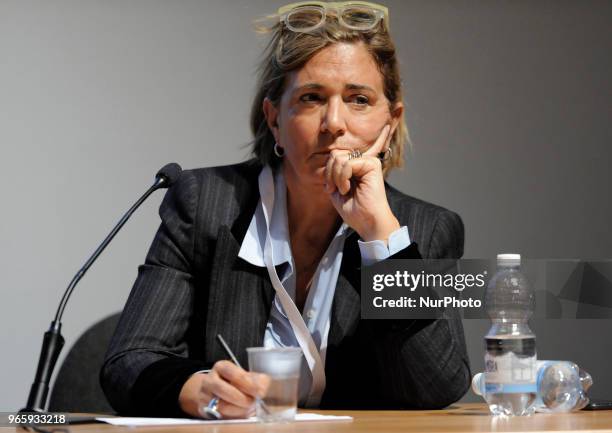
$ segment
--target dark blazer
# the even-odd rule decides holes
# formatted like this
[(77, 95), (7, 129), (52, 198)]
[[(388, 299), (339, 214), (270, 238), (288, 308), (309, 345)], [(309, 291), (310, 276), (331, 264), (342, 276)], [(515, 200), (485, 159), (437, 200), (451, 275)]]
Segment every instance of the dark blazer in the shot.
[[(216, 333), (222, 334), (243, 365), (247, 365), (246, 347), (261, 346), (273, 299), (275, 294), (265, 267), (256, 267), (237, 256), (259, 199), (258, 178), (261, 167), (254, 159), (241, 164), (184, 171), (177, 183), (169, 189), (160, 207), (161, 224), (138, 275), (109, 348), (100, 376), (102, 386), (111, 405), (120, 413), (179, 416), (178, 396), (182, 386), (193, 372), (207, 368), (226, 356), (215, 340)], [(461, 398), (470, 384), (470, 373), (461, 320), (450, 312), (439, 320), (361, 320), (360, 315), (360, 254), (357, 242), (358, 234), (346, 238), (341, 268), (333, 301), (325, 369), (327, 382), (320, 408), (441, 408)], [(407, 226), (413, 243), (392, 257), (397, 258), (458, 258), (463, 255), (464, 229), (459, 215), (445, 209), (405, 195), (386, 184), (387, 199), (400, 224)]]

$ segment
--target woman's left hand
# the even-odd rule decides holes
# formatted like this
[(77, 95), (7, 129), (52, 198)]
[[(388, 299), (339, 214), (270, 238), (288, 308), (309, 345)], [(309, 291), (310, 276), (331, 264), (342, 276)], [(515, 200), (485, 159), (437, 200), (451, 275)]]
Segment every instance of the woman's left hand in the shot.
[(358, 158), (349, 159), (349, 151), (336, 149), (331, 152), (325, 169), (326, 183), (326, 189), (335, 208), (343, 220), (357, 232), (364, 241), (381, 240), (386, 242), (390, 234), (401, 226), (390, 208), (387, 200), (382, 169), (382, 163), (378, 157), (379, 153), (386, 150), (391, 136), (391, 125), (386, 125), (374, 144)]

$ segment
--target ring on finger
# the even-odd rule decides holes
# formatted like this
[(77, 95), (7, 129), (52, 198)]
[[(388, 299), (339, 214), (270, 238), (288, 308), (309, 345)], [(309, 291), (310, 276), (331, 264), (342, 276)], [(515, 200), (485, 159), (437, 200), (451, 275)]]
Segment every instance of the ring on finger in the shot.
[(353, 150), (349, 153), (348, 160), (356, 159), (362, 157), (363, 153), (359, 150)]
[(219, 400), (217, 397), (213, 396), (208, 405), (201, 407), (200, 411), (202, 415), (205, 419), (221, 419), (222, 415), (218, 412), (218, 408)]

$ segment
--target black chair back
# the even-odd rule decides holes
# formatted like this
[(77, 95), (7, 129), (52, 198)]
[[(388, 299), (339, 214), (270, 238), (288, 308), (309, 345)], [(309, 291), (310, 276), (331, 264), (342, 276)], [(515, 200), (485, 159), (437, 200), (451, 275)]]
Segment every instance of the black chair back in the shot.
[(85, 331), (71, 348), (63, 362), (59, 371), (50, 396), (49, 411), (57, 412), (115, 413), (103, 394), (99, 381), (99, 373), (109, 344), (119, 319), (121, 313), (117, 313), (98, 322)]

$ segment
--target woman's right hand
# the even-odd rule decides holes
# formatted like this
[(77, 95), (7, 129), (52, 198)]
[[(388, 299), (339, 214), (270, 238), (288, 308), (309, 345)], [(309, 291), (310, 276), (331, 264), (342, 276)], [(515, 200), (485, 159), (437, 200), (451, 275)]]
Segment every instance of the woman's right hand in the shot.
[(217, 410), (224, 418), (246, 418), (255, 414), (255, 398), (264, 396), (270, 384), (270, 377), (264, 374), (249, 372), (226, 360), (222, 360), (215, 363), (210, 373), (196, 374), (190, 376), (183, 386), (179, 396), (179, 403), (181, 410), (194, 417), (203, 417), (201, 409), (207, 405), (214, 396), (219, 399)]

